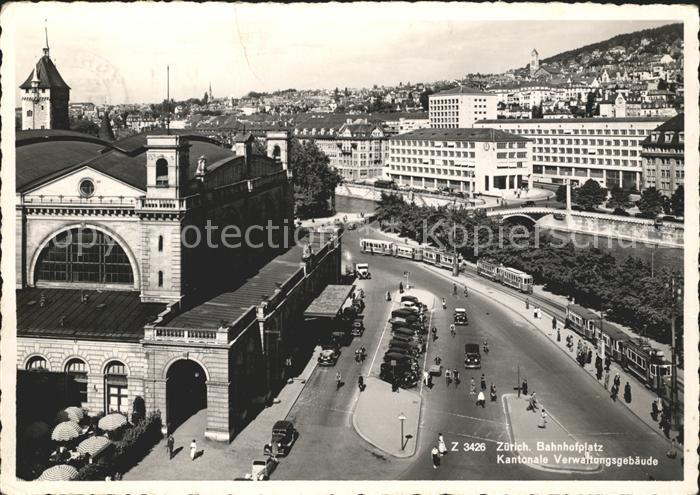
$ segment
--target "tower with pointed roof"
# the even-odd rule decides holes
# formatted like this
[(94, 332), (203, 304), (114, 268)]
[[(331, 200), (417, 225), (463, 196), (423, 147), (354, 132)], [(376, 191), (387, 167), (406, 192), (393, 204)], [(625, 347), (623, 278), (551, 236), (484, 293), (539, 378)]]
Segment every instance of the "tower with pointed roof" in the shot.
[(43, 50), (43, 55), (37, 62), (35, 67), (21, 86), (22, 116), (22, 130), (33, 129), (69, 129), (68, 109), (70, 88), (61, 76), (49, 55), (48, 35), (46, 37), (46, 44)]
[(533, 76), (539, 68), (539, 55), (536, 49), (534, 47), (531, 53), (531, 58), (529, 67), (530, 71), (530, 75)]

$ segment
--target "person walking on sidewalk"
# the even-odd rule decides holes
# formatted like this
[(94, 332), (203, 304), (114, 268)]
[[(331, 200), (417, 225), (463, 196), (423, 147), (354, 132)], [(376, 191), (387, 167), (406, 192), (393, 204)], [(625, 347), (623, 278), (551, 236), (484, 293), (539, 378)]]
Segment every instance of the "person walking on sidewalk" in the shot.
[(433, 469), (437, 469), (440, 465), (440, 454), (438, 449), (437, 446), (433, 446), (431, 453), (432, 459)]
[(445, 373), (446, 385), (447, 386), (449, 387), (452, 378), (452, 374), (450, 369), (446, 369)]
[(539, 422), (538, 427), (543, 429), (546, 428), (547, 418), (547, 414), (544, 408), (543, 408), (541, 412), (541, 414)]
[(476, 387), (475, 382), (473, 377), (472, 376), (470, 383), (470, 396), (472, 395), (476, 395)]
[(481, 390), (485, 390), (486, 388), (486, 381), (485, 376), (482, 372), (480, 384), (481, 387)]
[(455, 383), (455, 387), (458, 387), (460, 383), (460, 379), (459, 372), (456, 368), (453, 371), (453, 378)]
[(524, 377), (522, 383), (521, 388), (522, 392), (524, 395), (528, 395), (528, 385), (526, 377), (525, 379)]
[(485, 396), (483, 391), (481, 390), (480, 390), (477, 397), (476, 405), (479, 406), (479, 405), (483, 408), (485, 408)]
[(441, 432), (438, 435), (438, 449), (441, 457), (447, 454), (448, 452), (444, 438)]
[(190, 454), (191, 460), (194, 460), (196, 455), (197, 449), (197, 445), (195, 439), (193, 439), (190, 445)]
[(552, 319), (552, 330), (557, 329), (557, 322), (556, 317), (553, 316)]
[(613, 381), (614, 386), (619, 390), (620, 385), (620, 381), (621, 381), (619, 373), (616, 373), (616, 374)]
[(336, 380), (336, 390), (340, 389), (342, 382), (342, 377), (340, 372), (339, 370), (336, 374), (335, 378)]
[(609, 370), (607, 370), (605, 371), (604, 382), (604, 386), (607, 391), (608, 388), (610, 379), (610, 375)]
[(630, 404), (632, 399), (631, 392), (631, 387), (628, 381), (626, 384), (624, 388), (624, 399), (626, 403)]
[(423, 381), (424, 385), (428, 386), (429, 382), (429, 375), (428, 371), (423, 370)]
[(169, 460), (171, 460), (173, 456), (174, 446), (174, 438), (170, 433), (167, 438), (167, 441), (166, 446), (169, 456)]
[(360, 392), (363, 392), (365, 387), (364, 380), (363, 376), (359, 375), (361, 376), (358, 376), (358, 387)]
[(651, 415), (653, 420), (657, 422), (659, 411), (658, 403), (659, 399), (658, 396), (656, 399), (652, 400), (651, 409)]
[(526, 298), (525, 304), (526, 308), (526, 310), (529, 310), (529, 298)]

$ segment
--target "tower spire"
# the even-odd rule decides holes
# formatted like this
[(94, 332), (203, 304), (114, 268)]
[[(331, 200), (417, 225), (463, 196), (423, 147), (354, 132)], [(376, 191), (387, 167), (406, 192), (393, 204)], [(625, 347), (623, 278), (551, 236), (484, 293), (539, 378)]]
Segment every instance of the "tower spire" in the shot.
[(49, 56), (49, 47), (48, 36), (47, 19), (45, 19), (45, 47), (43, 50), (43, 52), (45, 56)]

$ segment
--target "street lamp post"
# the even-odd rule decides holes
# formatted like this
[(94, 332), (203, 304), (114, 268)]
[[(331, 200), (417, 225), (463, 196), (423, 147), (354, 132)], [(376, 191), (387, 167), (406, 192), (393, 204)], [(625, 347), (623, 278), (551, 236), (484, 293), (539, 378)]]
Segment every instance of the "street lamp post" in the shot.
[(400, 436), (401, 444), (401, 450), (403, 451), (405, 447), (404, 440), (404, 423), (407, 418), (402, 412), (398, 417), (399, 420), (401, 425), (401, 438)]
[(452, 238), (453, 250), (453, 263), (452, 272), (453, 276), (457, 276), (459, 273), (459, 269), (457, 256), (456, 237), (456, 222), (453, 222), (453, 234)]
[(671, 395), (670, 399), (671, 419), (671, 427), (676, 426), (679, 430), (683, 427), (679, 424), (678, 407), (677, 368), (677, 350), (675, 322), (676, 318), (676, 310), (677, 302), (682, 299), (682, 287), (677, 287), (675, 271), (671, 276), (670, 282), (665, 285), (671, 291), (671, 331), (672, 335), (671, 350), (671, 355), (672, 359), (671, 366)]

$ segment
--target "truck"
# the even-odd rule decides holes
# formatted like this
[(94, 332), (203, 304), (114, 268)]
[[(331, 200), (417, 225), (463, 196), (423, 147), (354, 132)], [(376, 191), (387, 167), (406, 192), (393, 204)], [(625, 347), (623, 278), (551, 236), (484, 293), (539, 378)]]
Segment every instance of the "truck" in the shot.
[(371, 279), (371, 274), (369, 270), (369, 264), (365, 263), (356, 263), (355, 266), (355, 273), (358, 279)]

